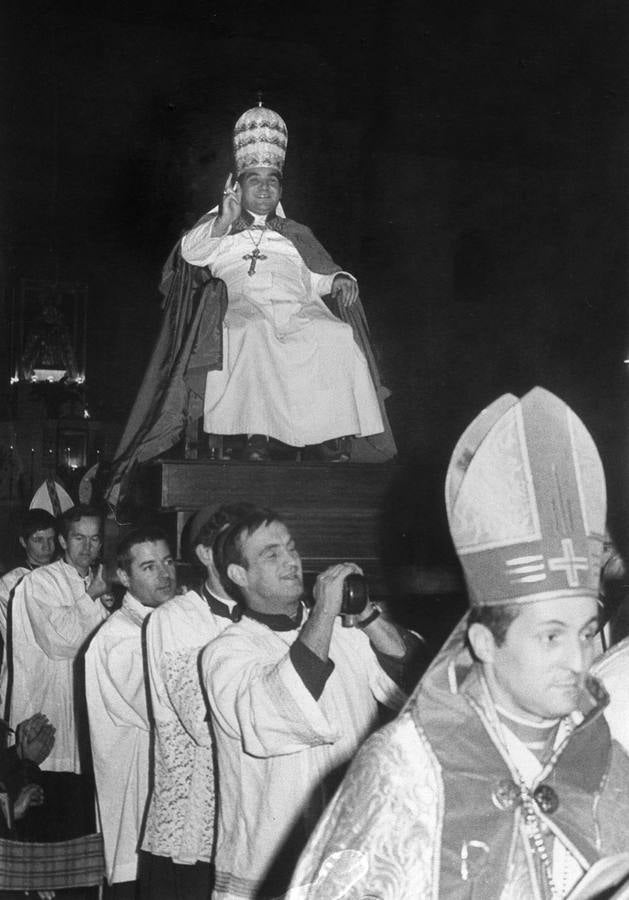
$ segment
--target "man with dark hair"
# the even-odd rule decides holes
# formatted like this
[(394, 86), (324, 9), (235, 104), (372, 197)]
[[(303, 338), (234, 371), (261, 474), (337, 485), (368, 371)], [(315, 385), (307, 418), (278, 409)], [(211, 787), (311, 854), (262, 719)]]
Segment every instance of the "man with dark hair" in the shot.
[[(208, 214), (184, 236), (181, 245), (182, 258), (196, 266), (207, 267), (227, 288), (228, 304), (223, 323), (222, 367), (208, 372), (205, 392), (204, 427), (207, 432), (223, 435), (248, 433), (247, 459), (258, 460), (268, 456), (268, 436), (296, 447), (360, 435), (376, 435), (384, 430), (378, 399), (365, 355), (356, 342), (352, 327), (333, 313), (321, 298), (331, 294), (343, 311), (356, 306), (355, 317), (362, 317), (357, 283), (353, 277), (336, 265), (308, 228), (285, 218), (281, 209), (282, 175), (287, 143), (287, 126), (277, 113), (260, 105), (245, 112), (236, 123), (234, 134), (234, 169), (237, 177), (228, 176), (218, 212)], [(343, 450), (337, 448), (337, 461), (348, 459), (349, 440), (344, 440)]]
[(107, 589), (99, 559), (102, 542), (102, 519), (98, 511), (88, 506), (78, 506), (66, 511), (60, 520), (59, 542), (64, 553), (61, 559), (28, 573), (15, 588), (10, 607), (12, 657), (9, 662), (12, 685), (8, 699), (10, 722), (13, 726), (37, 712), (45, 714), (56, 729), (55, 745), (43, 765), (48, 816), (42, 816), (38, 840), (57, 840), (90, 833), (94, 824), (93, 797), (89, 779), (83, 775), (79, 748), (75, 690), (75, 660), (88, 638), (108, 615), (101, 599)]
[(56, 550), (55, 542), (58, 524), (54, 516), (45, 509), (32, 508), (25, 512), (21, 519), (19, 527), (19, 542), (25, 553), (27, 564), (34, 568), (52, 561)]
[(27, 572), (53, 561), (56, 551), (57, 520), (47, 511), (42, 509), (31, 509), (24, 514), (21, 520), (19, 528), (19, 542), (24, 552), (25, 560), (24, 564), (12, 569), (0, 578), (0, 633), (4, 644), (6, 640), (6, 619), (9, 596), (15, 586)]
[[(478, 898), (484, 900), (567, 897), (589, 868), (603, 856), (626, 851), (629, 844), (629, 758), (611, 738), (603, 713), (608, 698), (600, 683), (588, 675), (598, 623), (598, 590), (606, 508), (604, 473), (596, 448), (584, 425), (561, 400), (538, 387), (521, 399), (505, 394), (470, 424), (455, 448), (446, 478), (446, 502), (451, 534), (465, 574), (472, 611), (454, 630), (397, 720), (365, 743), (299, 862), (288, 896), (293, 900), (357, 900), (365, 897)], [(601, 897), (601, 888), (578, 896)]]
[(305, 608), (301, 560), (287, 526), (274, 512), (258, 509), (217, 538), (216, 563), (224, 584), (237, 586), (243, 601), (243, 616), (206, 647), (201, 660), (202, 675), (211, 708), (217, 749), (219, 805), (216, 856), (216, 898), (281, 896), (297, 856), (326, 803), (343, 767), (377, 722), (378, 702), (394, 709), (400, 708), (413, 676), (411, 661), (420, 644), (417, 638), (381, 616), (377, 607), (368, 602), (356, 619), (340, 624), (344, 578), (361, 570), (353, 563), (336, 564), (318, 576), (314, 590), (314, 607)]
[(481, 624), (490, 631), (497, 646), (502, 646), (505, 642), (508, 629), (521, 611), (521, 607), (513, 603), (506, 603), (495, 606), (479, 606), (471, 609), (468, 618), (468, 628), (475, 623)]
[(154, 780), (142, 846), (141, 881), (142, 899), (151, 900), (207, 900), (211, 886), (211, 861), (213, 851), (215, 808), (213, 751), (205, 701), (198, 674), (199, 651), (240, 614), (235, 602), (223, 589), (214, 564), (213, 547), (218, 535), (254, 507), (248, 504), (230, 504), (201, 509), (193, 518), (189, 532), (189, 548), (203, 567), (206, 576), (199, 588), (175, 597), (154, 611), (146, 625), (146, 660), (149, 676), (154, 734), (153, 764)]
[(108, 896), (117, 900), (134, 900), (138, 895), (138, 844), (149, 791), (149, 754), (150, 732), (142, 649), (142, 627), (151, 611), (173, 598), (176, 588), (175, 564), (164, 531), (157, 526), (149, 525), (130, 531), (119, 544), (117, 554), (117, 577), (126, 589), (121, 608), (112, 614), (91, 640), (85, 659), (85, 684), (98, 807), (103, 832)]

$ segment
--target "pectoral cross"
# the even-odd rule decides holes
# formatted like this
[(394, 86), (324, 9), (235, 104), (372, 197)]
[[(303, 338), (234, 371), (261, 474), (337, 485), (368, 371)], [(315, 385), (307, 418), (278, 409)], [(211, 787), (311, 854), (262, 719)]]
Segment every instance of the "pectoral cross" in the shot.
[(266, 260), (267, 256), (261, 253), (257, 246), (251, 253), (243, 256), (243, 260), (251, 260), (247, 275), (252, 276), (255, 274), (256, 264), (258, 260)]

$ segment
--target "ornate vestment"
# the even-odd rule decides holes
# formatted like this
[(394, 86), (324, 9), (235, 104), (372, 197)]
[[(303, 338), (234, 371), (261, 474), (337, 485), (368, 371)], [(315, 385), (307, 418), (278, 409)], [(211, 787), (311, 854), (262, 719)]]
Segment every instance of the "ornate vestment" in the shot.
[[(464, 625), (455, 631), (397, 720), (369, 739), (361, 749), (337, 795), (317, 827), (298, 866), (288, 895), (290, 899), (355, 900), (376, 896), (379, 900), (470, 898), (477, 900), (511, 900), (549, 896), (540, 859), (528, 839), (524, 808), (516, 786), (519, 775), (492, 724), (492, 711), (481, 691), (479, 674), (463, 646)], [(553, 790), (560, 802), (555, 811), (544, 813), (535, 806), (550, 864), (560, 857), (570, 878), (564, 884), (555, 864), (555, 885), (564, 897), (576, 872), (587, 869), (597, 858), (626, 850), (629, 843), (629, 758), (611, 738), (603, 715), (604, 690), (593, 680), (584, 696), (583, 710), (562, 721), (552, 760), (527, 787), (532, 796), (541, 783)]]
[(215, 809), (215, 776), (211, 735), (207, 720), (207, 711), (198, 674), (198, 656), (203, 647), (230, 624), (229, 609), (204, 592), (189, 590), (155, 609), (147, 623), (145, 636), (147, 673), (150, 686), (152, 715), (154, 730), (153, 754), (154, 782), (147, 813), (142, 849), (157, 856), (170, 857), (176, 864), (191, 865), (198, 861), (209, 862), (213, 852)]

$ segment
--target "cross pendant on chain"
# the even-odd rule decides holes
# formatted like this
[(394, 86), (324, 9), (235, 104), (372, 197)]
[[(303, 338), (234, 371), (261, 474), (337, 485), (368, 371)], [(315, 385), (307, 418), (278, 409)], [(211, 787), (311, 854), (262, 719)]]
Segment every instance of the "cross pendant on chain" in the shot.
[(257, 260), (266, 260), (267, 256), (261, 253), (257, 246), (251, 253), (243, 256), (243, 260), (251, 260), (247, 275), (252, 276), (255, 274), (256, 267)]

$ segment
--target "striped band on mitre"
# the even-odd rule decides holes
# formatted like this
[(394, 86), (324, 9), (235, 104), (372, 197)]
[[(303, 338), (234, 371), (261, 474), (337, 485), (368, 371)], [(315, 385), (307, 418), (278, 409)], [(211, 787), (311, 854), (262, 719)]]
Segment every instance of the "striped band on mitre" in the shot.
[(450, 462), (446, 483), (446, 503), (451, 535), (465, 574), (471, 606), (533, 601), (568, 596), (598, 596), (601, 558), (606, 519), (606, 492), (603, 468), (595, 443), (579, 418), (561, 399), (541, 388), (535, 388), (519, 400), (511, 395), (503, 395), (475, 419), (458, 442)]
[(260, 168), (272, 168), (282, 174), (285, 160), (288, 138), (287, 129), (283, 119), (275, 112), (260, 105), (244, 112), (235, 124), (233, 139), (233, 145), (235, 172), (237, 176), (251, 169)]

